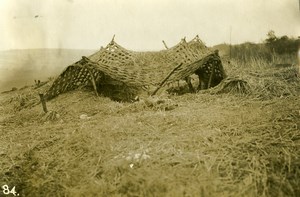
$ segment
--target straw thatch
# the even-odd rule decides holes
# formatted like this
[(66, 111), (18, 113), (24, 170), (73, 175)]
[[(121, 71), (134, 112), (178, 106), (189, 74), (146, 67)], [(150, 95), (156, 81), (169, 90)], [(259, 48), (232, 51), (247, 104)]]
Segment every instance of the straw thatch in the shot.
[(105, 48), (101, 48), (98, 52), (88, 57), (84, 57), (79, 61), (72, 65), (66, 68), (64, 72), (55, 80), (52, 86), (48, 91), (45, 96), (46, 99), (50, 99), (62, 93), (88, 84), (92, 84), (97, 93), (97, 86), (103, 84), (117, 84), (120, 86), (133, 87), (142, 89), (143, 88), (149, 92), (150, 91), (149, 87), (157, 87), (169, 72), (179, 65), (182, 64), (172, 75), (166, 82), (167, 83), (173, 82), (187, 77), (194, 73), (198, 69), (209, 59), (216, 54), (204, 45), (197, 35), (193, 40), (187, 42), (183, 38), (180, 43), (171, 48), (155, 52), (139, 52), (128, 50), (117, 44), (113, 39)]

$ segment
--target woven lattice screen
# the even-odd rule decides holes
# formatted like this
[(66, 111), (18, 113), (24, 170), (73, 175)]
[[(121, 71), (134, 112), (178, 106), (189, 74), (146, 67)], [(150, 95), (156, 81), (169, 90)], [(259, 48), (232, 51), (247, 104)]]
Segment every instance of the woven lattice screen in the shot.
[(46, 98), (50, 99), (61, 93), (74, 89), (80, 86), (85, 85), (91, 81), (101, 81), (104, 75), (114, 80), (125, 84), (128, 86), (140, 87), (151, 86), (157, 86), (165, 77), (172, 70), (177, 66), (182, 63), (182, 66), (168, 79), (167, 83), (183, 79), (196, 71), (201, 65), (201, 61), (205, 61), (206, 58), (213, 54), (211, 50), (205, 46), (203, 42), (197, 37), (187, 43), (184, 38), (178, 44), (171, 48), (164, 50), (153, 52), (139, 52), (128, 50), (119, 45), (113, 40), (104, 48), (102, 48), (97, 52), (88, 57), (83, 59), (68, 67), (66, 69), (54, 82), (52, 86), (46, 94)]

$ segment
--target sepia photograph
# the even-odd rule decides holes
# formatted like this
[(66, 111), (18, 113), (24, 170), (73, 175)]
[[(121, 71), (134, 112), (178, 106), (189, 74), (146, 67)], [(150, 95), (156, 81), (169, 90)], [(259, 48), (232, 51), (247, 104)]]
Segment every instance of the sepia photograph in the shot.
[(73, 0), (0, 0), (0, 197), (173, 197), (300, 197), (300, 0)]

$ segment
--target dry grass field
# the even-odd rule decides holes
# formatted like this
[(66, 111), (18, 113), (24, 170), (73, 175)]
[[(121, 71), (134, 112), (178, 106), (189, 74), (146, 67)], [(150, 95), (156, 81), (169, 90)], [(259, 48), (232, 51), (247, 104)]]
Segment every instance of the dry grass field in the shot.
[[(37, 89), (33, 86), (0, 94), (0, 186), (7, 184), (11, 190), (14, 186), (19, 196), (120, 196), (200, 196), (204, 197), (235, 196), (300, 196), (300, 78), (296, 78), (296, 67), (276, 68), (260, 59), (254, 59), (246, 64), (234, 61), (229, 65), (225, 63), (225, 70), (229, 76), (238, 76), (249, 84), (250, 91), (246, 94), (233, 92), (215, 94), (211, 91), (201, 91), (195, 94), (171, 95), (160, 92), (159, 96), (151, 98), (144, 98), (137, 102), (117, 102), (102, 96), (96, 97), (92, 90), (80, 89), (60, 95), (47, 103), (47, 108), (52, 111), (44, 114), (38, 100), (38, 91), (49, 86), (49, 83)], [(1, 190), (0, 196), (4, 196)]]

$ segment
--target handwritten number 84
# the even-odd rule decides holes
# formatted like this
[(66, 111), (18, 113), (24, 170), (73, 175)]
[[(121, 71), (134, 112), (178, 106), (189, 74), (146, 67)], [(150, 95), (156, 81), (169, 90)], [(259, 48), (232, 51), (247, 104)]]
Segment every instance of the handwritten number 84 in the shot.
[(4, 185), (2, 186), (3, 192), (3, 194), (7, 195), (11, 193), (11, 195), (12, 193), (15, 197), (17, 194), (15, 190), (15, 186), (10, 190), (9, 191), (9, 186), (8, 185)]

